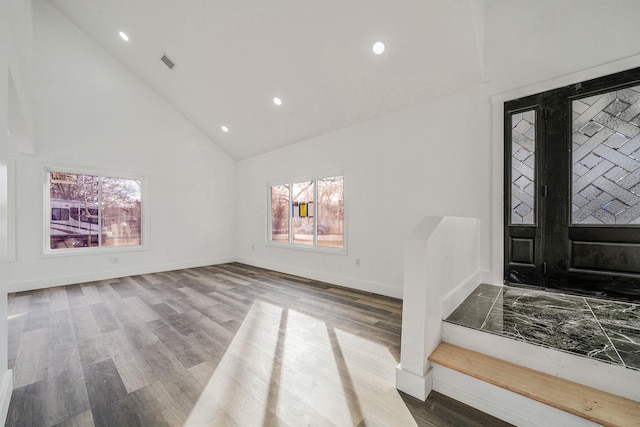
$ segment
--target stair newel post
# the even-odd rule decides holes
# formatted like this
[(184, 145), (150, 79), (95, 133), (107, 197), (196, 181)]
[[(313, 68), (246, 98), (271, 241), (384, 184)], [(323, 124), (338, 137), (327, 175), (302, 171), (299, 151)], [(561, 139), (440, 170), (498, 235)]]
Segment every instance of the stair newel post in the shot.
[[(405, 243), (402, 334), (401, 345), (401, 360), (396, 369), (396, 386), (399, 390), (424, 401), (432, 389), (433, 380), (428, 356), (437, 346), (440, 341), (440, 331), (439, 322), (441, 305), (438, 296), (433, 294), (433, 287), (430, 282), (429, 271), (433, 269), (429, 264), (429, 239), (444, 217), (425, 217), (413, 231)], [(435, 317), (436, 322), (431, 321)], [(434, 323), (438, 325), (435, 329)]]
[(448, 307), (464, 299), (467, 288), (474, 289), (480, 277), (479, 262), (479, 219), (447, 216), (427, 216), (422, 219), (406, 239), (404, 259), (403, 311), (400, 364), (396, 367), (396, 388), (424, 401), (433, 388), (433, 377), (431, 365), (428, 358), (441, 342), (442, 334), (443, 305), (446, 300)]

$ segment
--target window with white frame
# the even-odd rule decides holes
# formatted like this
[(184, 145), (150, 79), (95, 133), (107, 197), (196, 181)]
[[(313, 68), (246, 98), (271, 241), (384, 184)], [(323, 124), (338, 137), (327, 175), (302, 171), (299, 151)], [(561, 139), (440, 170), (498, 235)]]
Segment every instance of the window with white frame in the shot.
[(142, 234), (143, 218), (142, 201), (143, 179), (108, 176), (101, 174), (82, 173), (69, 170), (47, 169), (47, 187), (45, 191), (45, 244), (47, 253), (62, 252), (69, 249), (73, 252), (102, 247), (131, 247), (142, 246), (143, 232)]
[(269, 241), (276, 243), (313, 247), (344, 248), (344, 176), (332, 176), (323, 178), (284, 183), (269, 186), (269, 224), (270, 228)]

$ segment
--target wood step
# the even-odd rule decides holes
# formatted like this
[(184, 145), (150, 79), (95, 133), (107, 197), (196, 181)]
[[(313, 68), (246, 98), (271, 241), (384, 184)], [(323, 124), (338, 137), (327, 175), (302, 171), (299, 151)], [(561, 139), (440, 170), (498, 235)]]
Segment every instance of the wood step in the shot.
[(572, 414), (605, 426), (640, 426), (640, 402), (631, 400), (553, 376), (447, 343), (442, 342), (429, 358), (432, 363), (451, 369)]

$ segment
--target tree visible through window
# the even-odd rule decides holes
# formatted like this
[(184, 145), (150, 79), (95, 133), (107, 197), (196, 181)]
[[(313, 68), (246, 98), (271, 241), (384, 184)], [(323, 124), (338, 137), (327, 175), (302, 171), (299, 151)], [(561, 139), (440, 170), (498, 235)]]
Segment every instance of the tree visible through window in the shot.
[(344, 196), (343, 175), (313, 180), (274, 185), (270, 187), (270, 224), (271, 228), (270, 241), (275, 242), (287, 243), (299, 245), (344, 248)]
[(290, 185), (277, 185), (271, 187), (271, 205), (272, 219), (271, 223), (272, 229), (272, 241), (289, 242), (289, 209)]
[(51, 249), (115, 246), (139, 246), (142, 242), (142, 208), (141, 204), (142, 188), (142, 180), (52, 171), (49, 171), (48, 217), (49, 227), (47, 235)]
[(317, 180), (317, 218), (318, 229), (317, 244), (320, 246), (330, 246), (343, 247), (344, 209), (343, 176), (334, 177)]

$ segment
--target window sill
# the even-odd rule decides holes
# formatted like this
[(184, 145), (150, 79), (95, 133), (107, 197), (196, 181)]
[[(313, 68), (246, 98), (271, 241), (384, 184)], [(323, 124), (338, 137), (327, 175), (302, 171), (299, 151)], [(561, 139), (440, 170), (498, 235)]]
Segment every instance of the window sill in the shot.
[(266, 246), (270, 247), (286, 249), (299, 250), (313, 252), (323, 253), (327, 253), (339, 255), (348, 255), (347, 247), (316, 246), (296, 243), (283, 243), (271, 241), (270, 240), (266, 242)]
[(112, 254), (121, 253), (147, 251), (149, 248), (145, 245), (138, 245), (134, 246), (116, 246), (94, 247), (59, 249), (45, 249), (41, 256), (43, 258), (63, 257), (89, 255)]

